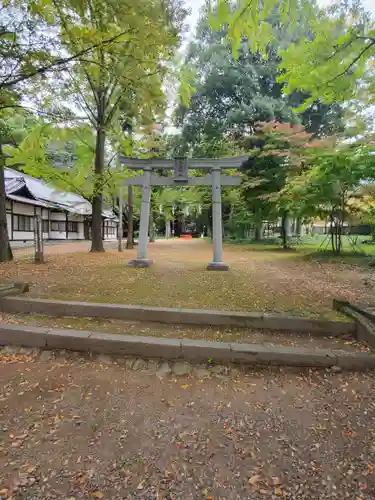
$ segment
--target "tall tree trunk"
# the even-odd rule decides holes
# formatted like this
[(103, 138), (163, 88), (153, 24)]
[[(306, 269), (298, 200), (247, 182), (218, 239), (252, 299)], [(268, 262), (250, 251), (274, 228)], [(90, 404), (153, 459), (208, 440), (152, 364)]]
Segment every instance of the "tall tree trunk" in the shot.
[[(104, 168), (105, 146), (105, 131), (103, 123), (104, 119), (98, 119), (100, 124), (97, 129), (96, 139), (95, 162), (94, 190), (92, 204), (92, 239), (91, 252), (104, 252), (104, 249), (102, 235), (102, 208), (103, 210), (102, 201), (103, 179)], [(104, 115), (104, 112), (99, 111), (98, 115), (100, 116)], [(104, 97), (100, 99), (104, 101)]]
[(295, 233), (296, 235), (299, 239), (302, 235), (302, 219), (299, 217), (297, 217), (296, 223), (295, 228), (296, 226)]
[(337, 236), (337, 253), (341, 255), (342, 247), (342, 237), (343, 227), (345, 216), (345, 190), (342, 191), (341, 202), (341, 212), (340, 217), (338, 221)]
[(2, 146), (0, 143), (0, 262), (11, 261), (13, 257), (12, 251), (10, 246), (8, 233), (7, 226), (6, 207), (5, 184), (5, 175), (4, 171), (5, 165), (5, 158), (3, 155)]
[(288, 244), (287, 225), (287, 219), (288, 215), (286, 211), (284, 212), (283, 213), (281, 223), (281, 229), (282, 245), (284, 249), (287, 249), (288, 248)]
[(258, 221), (255, 223), (254, 230), (254, 241), (257, 242), (261, 241), (262, 237), (262, 221)]
[(340, 220), (337, 226), (337, 254), (339, 255), (341, 254), (342, 246), (342, 232), (343, 222), (344, 221)]
[(336, 252), (335, 241), (335, 234), (333, 220), (334, 222), (333, 216), (334, 215), (330, 214), (330, 228), (331, 244), (332, 252), (334, 253)]
[(134, 228), (133, 211), (133, 189), (132, 185), (128, 185), (128, 228), (127, 239), (126, 248), (129, 249), (133, 249), (134, 247), (134, 233), (133, 226)]
[(263, 220), (262, 213), (261, 209), (257, 208), (256, 208), (254, 212), (255, 223), (254, 224), (253, 238), (255, 242), (257, 242), (261, 241), (262, 237), (262, 226)]

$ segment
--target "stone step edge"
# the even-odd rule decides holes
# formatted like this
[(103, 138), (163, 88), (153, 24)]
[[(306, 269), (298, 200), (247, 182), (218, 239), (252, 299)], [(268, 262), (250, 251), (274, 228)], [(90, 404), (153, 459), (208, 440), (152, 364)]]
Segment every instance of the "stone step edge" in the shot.
[(0, 284), (0, 298), (9, 297), (9, 296), (18, 295), (25, 293), (29, 291), (29, 284), (26, 282), (14, 281), (16, 282), (6, 283)]
[(26, 347), (35, 347), (45, 349), (62, 349), (115, 355), (120, 356), (136, 356), (169, 360), (176, 359), (185, 360), (198, 363), (202, 362), (290, 366), (311, 367), (328, 367), (337, 366), (343, 369), (363, 370), (375, 368), (375, 355), (361, 352), (346, 353), (336, 350), (301, 348), (277, 346), (269, 346), (261, 344), (244, 344), (182, 339), (169, 339), (153, 337), (130, 336), (126, 335), (61, 329), (53, 329), (2, 323), (0, 327), (0, 345), (12, 345)]
[(316, 335), (332, 335), (339, 336), (355, 333), (355, 323), (326, 320), (312, 319), (289, 315), (254, 312), (234, 312), (230, 311), (168, 308), (129, 305), (53, 300), (17, 297), (7, 297), (0, 300), (0, 311), (10, 313), (40, 314), (48, 316), (95, 317), (125, 320), (155, 322), (170, 324), (181, 324), (219, 326), (227, 326), (243, 328), (253, 328), (274, 330), (295, 331), (299, 333), (312, 333)]
[(337, 310), (345, 314), (352, 319), (355, 320), (356, 328), (355, 336), (360, 340), (367, 343), (372, 350), (375, 350), (375, 328), (374, 315), (362, 310), (350, 302), (334, 299), (333, 303), (333, 307)]

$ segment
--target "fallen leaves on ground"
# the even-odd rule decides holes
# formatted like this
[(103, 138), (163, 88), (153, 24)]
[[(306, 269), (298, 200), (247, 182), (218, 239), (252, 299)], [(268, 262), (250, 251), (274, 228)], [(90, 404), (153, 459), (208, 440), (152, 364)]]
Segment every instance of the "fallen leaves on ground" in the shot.
[[(324, 370), (305, 370), (297, 372), (279, 368), (247, 371), (233, 378), (228, 374), (199, 381), (188, 378), (188, 384), (169, 378), (160, 381), (146, 372), (133, 371), (114, 363), (102, 369), (97, 361), (68, 359), (66, 363), (46, 363), (38, 359), (29, 367), (22, 362), (0, 366), (1, 428), (3, 432), (1, 446), (0, 489), (15, 500), (26, 498), (61, 498), (80, 500), (87, 498), (139, 499), (152, 498), (246, 498), (253, 500), (264, 498), (335, 498), (332, 492), (345, 498), (375, 499), (375, 479), (373, 469), (375, 461), (375, 377), (374, 373), (334, 373)], [(13, 448), (12, 442), (22, 442)]]
[[(370, 269), (364, 269), (340, 262), (330, 261), (319, 262), (303, 259), (297, 252), (290, 254), (269, 251), (263, 252), (247, 250), (234, 245), (225, 247), (225, 259), (231, 265), (228, 273), (210, 273), (205, 271), (205, 267), (212, 257), (212, 246), (206, 241), (183, 242), (172, 240), (158, 242), (150, 247), (150, 255), (154, 262), (153, 267), (148, 269), (133, 269), (126, 267), (125, 254), (112, 251), (103, 254), (77, 253), (63, 253), (74, 251), (74, 246), (64, 245), (51, 247), (47, 263), (40, 266), (22, 258), (12, 263), (0, 264), (3, 279), (18, 278), (32, 283), (30, 296), (63, 299), (173, 307), (181, 307), (246, 311), (289, 312), (309, 316), (332, 316), (332, 297), (351, 301), (372, 302), (374, 291), (363, 283), (375, 273)], [(77, 249), (87, 249), (87, 242), (75, 244)], [(135, 256), (135, 250), (126, 253), (129, 259)]]

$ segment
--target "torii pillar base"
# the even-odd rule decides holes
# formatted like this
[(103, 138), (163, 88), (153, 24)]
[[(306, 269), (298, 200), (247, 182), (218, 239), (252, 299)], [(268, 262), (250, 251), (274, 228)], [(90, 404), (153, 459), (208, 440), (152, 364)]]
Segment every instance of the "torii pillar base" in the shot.
[(227, 271), (229, 270), (229, 266), (226, 264), (222, 262), (211, 262), (207, 265), (206, 269), (210, 271)]
[(153, 261), (148, 259), (135, 259), (130, 261), (129, 261), (128, 265), (129, 267), (138, 268), (150, 268), (153, 263)]

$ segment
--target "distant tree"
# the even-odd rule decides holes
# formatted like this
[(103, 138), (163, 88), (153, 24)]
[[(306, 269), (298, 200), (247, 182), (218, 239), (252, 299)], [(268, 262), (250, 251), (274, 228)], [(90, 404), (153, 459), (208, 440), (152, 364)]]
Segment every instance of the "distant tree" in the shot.
[(305, 151), (305, 161), (309, 168), (304, 170), (300, 175), (292, 177), (279, 194), (279, 198), (291, 208), (311, 217), (319, 217), (329, 220), (331, 239), (331, 245), (333, 253), (340, 253), (342, 249), (342, 242), (343, 226), (355, 212), (365, 212), (363, 201), (366, 196), (366, 190), (364, 190), (364, 183), (375, 182), (375, 173), (374, 146), (366, 141), (359, 140), (350, 144), (345, 144), (333, 142), (324, 145), (312, 143)]
[(85, 2), (79, 4), (67, 0), (54, 5), (54, 16), (61, 29), (61, 40), (69, 52), (77, 51), (90, 40), (102, 40), (110, 36), (120, 36), (117, 43), (105, 46), (101, 45), (90, 52), (85, 59), (76, 59), (62, 89), (63, 102), (72, 104), (81, 109), (88, 118), (95, 131), (96, 139), (93, 172), (94, 192), (92, 200), (92, 242), (91, 251), (104, 251), (101, 235), (101, 225), (103, 194), (101, 189), (105, 168), (105, 157), (106, 141), (110, 127), (124, 114), (124, 103), (132, 103), (132, 111), (137, 110), (152, 119), (158, 111), (161, 112), (165, 104), (165, 98), (162, 87), (168, 68), (167, 61), (172, 58), (174, 48), (178, 47), (181, 25), (185, 12), (178, 1), (170, 0), (166, 3), (159, 0), (153, 3), (143, 0), (133, 3), (126, 0), (114, 3), (97, 0)]
[[(306, 167), (304, 163), (304, 153), (314, 134), (306, 132), (302, 125), (284, 124), (276, 122), (267, 123), (257, 123), (256, 128), (256, 135), (248, 140), (248, 146), (251, 151), (248, 161), (243, 164), (241, 168), (244, 176), (244, 181), (242, 187), (242, 195), (252, 215), (255, 228), (254, 237), (256, 241), (261, 239), (261, 230), (263, 222), (281, 218), (281, 226), (283, 246), (288, 246), (286, 226), (287, 217), (290, 213), (290, 207), (280, 195), (283, 191), (289, 180), (302, 173)], [(322, 141), (314, 141), (320, 144)]]
[[(102, 196), (100, 189), (103, 183), (105, 141), (107, 129), (116, 118), (123, 101), (142, 102), (142, 106), (150, 108), (162, 100), (161, 86), (167, 69), (166, 61), (172, 57), (172, 49), (178, 44), (179, 33), (185, 12), (178, 0), (151, 3), (142, 1), (135, 5), (125, 1), (115, 4), (98, 0), (89, 3), (43, 1), (23, 2), (15, 0), (1, 5), (0, 40), (0, 112), (9, 108), (22, 105), (21, 96), (30, 91), (39, 98), (45, 97), (43, 115), (58, 116), (71, 121), (75, 119), (72, 109), (79, 107), (95, 127), (97, 136), (95, 151), (94, 181), (96, 194), (93, 199), (93, 234), (92, 251), (103, 251), (101, 236)], [(80, 96), (74, 105), (62, 110), (56, 104), (60, 99), (52, 97), (51, 89), (65, 87), (65, 93), (60, 94), (61, 100), (67, 103), (72, 96)], [(3, 170), (0, 174), (0, 214), (5, 213), (5, 190)], [(0, 215), (1, 236), (6, 233), (6, 227)], [(0, 170), (4, 169), (4, 156), (0, 155)], [(25, 87), (25, 82), (33, 85)], [(58, 69), (59, 74), (53, 72)]]

